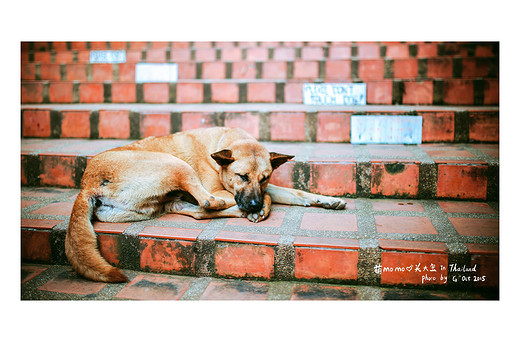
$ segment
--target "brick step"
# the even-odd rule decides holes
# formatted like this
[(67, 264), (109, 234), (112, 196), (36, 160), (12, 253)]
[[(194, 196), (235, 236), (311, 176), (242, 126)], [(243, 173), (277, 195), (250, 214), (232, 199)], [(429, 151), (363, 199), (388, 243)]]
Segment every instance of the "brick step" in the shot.
[[(94, 223), (101, 252), (111, 264), (128, 270), (208, 277), (311, 281), (364, 285), (435, 287), (446, 289), (485, 288), (498, 290), (499, 213), (498, 202), (485, 203), (426, 200), (382, 200), (357, 198), (348, 200), (347, 209), (343, 211), (274, 205), (269, 219), (255, 225), (244, 219), (217, 219), (198, 221), (184, 216), (168, 214), (153, 220), (129, 223)], [(51, 264), (67, 264), (63, 246), (70, 213), (78, 189), (67, 189), (21, 187), (21, 257), (23, 261)]]
[(422, 142), (455, 142), (460, 143), (477, 142), (498, 143), (499, 137), (498, 107), (398, 106), (382, 106), (378, 105), (358, 106), (313, 106), (297, 104), (84, 104), (56, 105), (22, 105), (22, 137), (27, 138), (105, 138), (136, 139), (152, 136), (161, 136), (187, 129), (216, 126), (241, 127), (260, 141), (281, 141), (286, 140), (316, 142), (350, 142), (350, 120), (352, 115), (417, 115), (423, 118)]
[[(299, 143), (263, 142), (267, 149), (271, 151), (295, 155), (294, 159), (283, 165), (272, 175), (271, 183), (282, 186), (300, 189), (325, 195), (351, 197), (381, 197), (430, 199), (439, 198), (475, 200), (498, 200), (498, 181), (499, 173), (498, 144), (437, 144), (407, 145), (354, 145), (342, 143)], [(79, 187), (82, 174), (90, 158), (103, 151), (129, 143), (129, 140), (37, 139), (22, 139), (21, 149), (22, 185), (43, 186)]]
[(178, 66), (178, 78), (183, 81), (195, 79), (245, 79), (243, 78), (272, 80), (285, 79), (322, 79), (328, 82), (335, 81), (347, 82), (352, 80), (373, 81), (388, 79), (413, 80), (423, 81), (441, 78), (498, 78), (498, 58), (480, 57), (459, 57), (455, 59), (450, 57), (394, 59), (390, 58), (380, 59), (361, 59), (354, 58), (342, 59), (274, 61), (237, 61), (227, 60), (203, 62), (173, 60), (165, 56), (152, 58), (148, 53), (145, 59), (127, 59), (126, 63), (109, 64), (105, 63), (96, 63), (92, 64), (87, 60), (70, 61), (60, 60), (55, 63), (47, 63), (33, 62), (22, 63), (21, 74), (21, 80), (82, 81), (116, 81), (131, 82), (135, 81), (135, 70), (137, 62), (151, 62), (155, 63), (176, 62)]
[(230, 61), (249, 60), (253, 61), (311, 59), (341, 59), (355, 57), (361, 59), (386, 58), (411, 58), (450, 57), (498, 57), (498, 43), (494, 42), (378, 42), (320, 42), (315, 42), (32, 42), (21, 42), (22, 62), (39, 62), (44, 63), (84, 61), (88, 61), (90, 50), (127, 50), (127, 60), (139, 61), (143, 60), (183, 62), (188, 61)]
[[(172, 83), (99, 82), (81, 81), (21, 81), (21, 104), (62, 103), (256, 103), (303, 103), (303, 85), (306, 80), (283, 80), (273, 81), (258, 79), (248, 79), (242, 81), (222, 79), (218, 80), (195, 80)], [(366, 82), (367, 88), (367, 104), (477, 105), (497, 105), (499, 101), (499, 82), (497, 78), (473, 79), (446, 78), (446, 79), (420, 81), (412, 80), (386, 80)]]
[[(388, 286), (345, 285), (304, 281), (274, 281), (230, 279), (176, 275), (128, 270), (123, 270), (130, 280), (128, 284), (99, 283), (86, 280), (75, 273), (70, 266), (53, 264), (30, 263), (24, 262), (21, 266), (21, 300), (28, 300), (155, 300), (187, 300), (191, 301), (222, 300), (275, 300), (279, 301), (292, 300), (413, 300), (499, 300), (498, 290), (482, 288), (468, 289), (403, 288)], [(250, 312), (247, 319), (251, 319)]]

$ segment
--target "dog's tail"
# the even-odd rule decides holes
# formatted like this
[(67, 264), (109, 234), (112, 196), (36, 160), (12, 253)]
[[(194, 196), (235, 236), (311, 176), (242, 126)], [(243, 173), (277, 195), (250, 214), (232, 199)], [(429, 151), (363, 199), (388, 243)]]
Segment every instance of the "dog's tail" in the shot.
[(119, 269), (112, 266), (103, 258), (98, 249), (96, 236), (91, 221), (94, 209), (94, 197), (83, 190), (78, 195), (74, 204), (65, 240), (65, 251), (68, 259), (76, 272), (86, 278), (91, 280), (105, 282), (127, 282), (129, 278)]

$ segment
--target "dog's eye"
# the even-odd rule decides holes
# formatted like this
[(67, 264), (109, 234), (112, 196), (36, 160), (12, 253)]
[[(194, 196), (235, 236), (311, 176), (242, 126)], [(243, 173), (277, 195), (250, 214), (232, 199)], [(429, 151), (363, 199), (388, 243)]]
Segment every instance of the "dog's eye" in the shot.
[(269, 177), (265, 176), (260, 180), (260, 183), (263, 183), (267, 181)]
[(249, 181), (249, 178), (247, 174), (246, 175), (242, 175), (237, 173), (238, 176), (245, 182)]

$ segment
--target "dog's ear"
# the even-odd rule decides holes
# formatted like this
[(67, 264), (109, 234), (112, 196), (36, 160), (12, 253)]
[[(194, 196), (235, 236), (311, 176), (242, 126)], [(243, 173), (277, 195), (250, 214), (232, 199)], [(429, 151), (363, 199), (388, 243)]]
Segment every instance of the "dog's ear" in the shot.
[(212, 158), (221, 166), (226, 166), (233, 162), (235, 160), (232, 156), (232, 151), (227, 149), (226, 149), (219, 151), (212, 154), (211, 155)]
[(274, 152), (270, 152), (270, 157), (272, 168), (273, 170), (277, 168), (286, 162), (294, 157), (295, 156), (289, 155), (281, 154)]

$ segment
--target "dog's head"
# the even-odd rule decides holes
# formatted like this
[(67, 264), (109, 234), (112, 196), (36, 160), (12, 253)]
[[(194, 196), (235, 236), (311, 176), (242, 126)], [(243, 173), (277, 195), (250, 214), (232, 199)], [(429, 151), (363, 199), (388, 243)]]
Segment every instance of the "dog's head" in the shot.
[(234, 194), (236, 203), (240, 209), (249, 212), (259, 212), (263, 206), (264, 193), (272, 173), (275, 169), (287, 161), (294, 157), (294, 156), (270, 152), (259, 143), (248, 140), (242, 140), (234, 143), (226, 149), (213, 153), (211, 156), (220, 167), (220, 180), (225, 189)]

